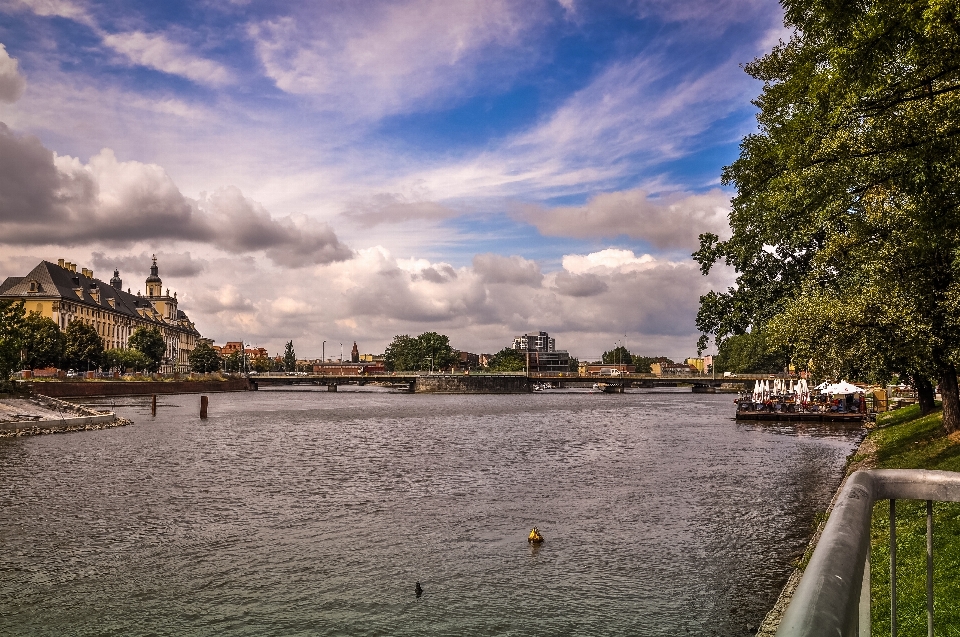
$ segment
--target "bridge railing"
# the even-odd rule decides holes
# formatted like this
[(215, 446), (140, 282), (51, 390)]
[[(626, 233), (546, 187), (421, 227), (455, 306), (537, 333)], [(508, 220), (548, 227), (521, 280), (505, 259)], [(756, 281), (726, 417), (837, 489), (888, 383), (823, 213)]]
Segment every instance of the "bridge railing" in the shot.
[(932, 637), (934, 622), (933, 539), (933, 501), (960, 502), (960, 473), (923, 470), (870, 470), (856, 472), (849, 477), (840, 494), (815, 550), (778, 628), (777, 637), (810, 637), (828, 635), (848, 637), (870, 635), (870, 562), (871, 517), (875, 501), (890, 500), (890, 590), (891, 636), (897, 636), (896, 547), (896, 499), (926, 500), (927, 527), (926, 576), (928, 635)]

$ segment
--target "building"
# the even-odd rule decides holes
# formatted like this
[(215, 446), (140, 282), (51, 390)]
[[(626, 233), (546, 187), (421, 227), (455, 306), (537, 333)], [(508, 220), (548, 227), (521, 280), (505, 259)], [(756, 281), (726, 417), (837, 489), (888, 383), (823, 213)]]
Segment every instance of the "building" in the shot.
[(117, 269), (108, 284), (94, 277), (93, 271), (83, 268), (77, 273), (77, 265), (61, 259), (55, 264), (44, 260), (24, 277), (8, 277), (0, 286), (0, 299), (24, 300), (27, 312), (39, 312), (42, 316), (52, 319), (64, 332), (71, 321), (80, 320), (94, 327), (108, 349), (127, 347), (130, 335), (139, 327), (158, 328), (166, 345), (165, 358), (161, 365), (161, 371), (189, 371), (189, 356), (201, 337), (195, 326), (179, 307), (176, 292), (171, 297), (169, 287), (164, 294), (155, 256), (146, 281), (146, 296), (122, 291), (122, 281)]
[(570, 363), (569, 353), (565, 350), (555, 350), (555, 339), (549, 337), (548, 333), (541, 331), (540, 332), (521, 335), (514, 338), (513, 348), (525, 354), (528, 362), (528, 371), (534, 373), (568, 372)]

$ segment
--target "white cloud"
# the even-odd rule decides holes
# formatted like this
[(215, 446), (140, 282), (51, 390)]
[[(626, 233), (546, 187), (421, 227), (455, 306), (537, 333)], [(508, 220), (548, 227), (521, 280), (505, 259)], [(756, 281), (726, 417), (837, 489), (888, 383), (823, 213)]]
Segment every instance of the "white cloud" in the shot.
[(523, 34), (541, 17), (541, 3), (504, 0), (409, 0), (402, 2), (342, 6), (343, 11), (333, 12), (303, 7), (295, 14), (257, 23), (248, 30), (267, 75), (285, 92), (316, 96), (322, 110), (333, 110), (353, 116), (379, 117), (385, 114), (418, 110), (470, 92), (480, 66), (493, 67), (499, 76), (515, 72), (522, 63), (513, 58), (510, 68), (490, 64), (499, 50), (523, 44)]
[(658, 249), (678, 249), (692, 250), (697, 247), (699, 234), (709, 232), (724, 236), (729, 234), (728, 218), (730, 195), (716, 188), (704, 194), (671, 193), (652, 199), (645, 190), (635, 189), (626, 191), (602, 193), (593, 197), (584, 206), (566, 206), (551, 208), (538, 205), (521, 206), (516, 214), (518, 218), (532, 224), (544, 235), (584, 238), (612, 238), (623, 235), (646, 241)]
[(53, 17), (59, 17), (90, 25), (92, 20), (82, 2), (74, 2), (70, 0), (8, 0), (13, 7), (28, 10), (40, 16)]
[(126, 57), (130, 62), (166, 73), (181, 76), (198, 83), (216, 86), (224, 85), (232, 81), (231, 73), (223, 66), (215, 62), (196, 56), (183, 44), (171, 41), (164, 34), (150, 34), (137, 31), (125, 33), (103, 35), (103, 42), (115, 51)]
[(18, 66), (18, 61), (14, 58), (10, 57), (4, 45), (0, 43), (0, 102), (11, 103), (16, 102), (22, 95), (26, 87), (26, 81), (20, 73)]
[(78, 158), (54, 154), (33, 137), (16, 135), (0, 122), (0, 234), (7, 245), (39, 245), (58, 242), (63, 245), (122, 244), (143, 240), (199, 242), (230, 253), (262, 252), (274, 262), (292, 268), (351, 258), (352, 251), (341, 243), (329, 225), (291, 216), (276, 217), (234, 187), (223, 187), (196, 200), (185, 197), (161, 166), (133, 161), (119, 161), (111, 149), (104, 149), (85, 164)]

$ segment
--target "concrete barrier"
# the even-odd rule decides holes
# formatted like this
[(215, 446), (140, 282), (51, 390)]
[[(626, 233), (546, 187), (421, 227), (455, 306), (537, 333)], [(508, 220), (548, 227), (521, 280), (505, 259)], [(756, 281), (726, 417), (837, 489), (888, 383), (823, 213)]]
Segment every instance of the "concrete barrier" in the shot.
[(33, 382), (21, 381), (21, 385), (28, 387), (32, 393), (53, 397), (79, 397), (145, 395), (164, 394), (203, 393), (234, 391), (248, 391), (255, 388), (246, 378), (219, 381), (114, 381), (110, 380)]

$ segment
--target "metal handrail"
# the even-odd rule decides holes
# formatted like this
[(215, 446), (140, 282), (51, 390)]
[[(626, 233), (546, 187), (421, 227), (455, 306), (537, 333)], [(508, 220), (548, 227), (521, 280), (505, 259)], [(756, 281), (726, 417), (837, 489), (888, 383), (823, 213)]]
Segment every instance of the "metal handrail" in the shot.
[(777, 630), (776, 637), (809, 637), (829, 635), (849, 637), (870, 635), (870, 531), (873, 506), (877, 500), (890, 499), (891, 634), (896, 637), (896, 546), (895, 503), (897, 499), (927, 500), (927, 591), (928, 635), (933, 636), (933, 605), (932, 504), (933, 500), (960, 502), (960, 473), (928, 470), (869, 470), (855, 472), (849, 478), (841, 491), (815, 550)]

